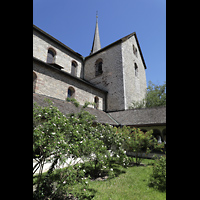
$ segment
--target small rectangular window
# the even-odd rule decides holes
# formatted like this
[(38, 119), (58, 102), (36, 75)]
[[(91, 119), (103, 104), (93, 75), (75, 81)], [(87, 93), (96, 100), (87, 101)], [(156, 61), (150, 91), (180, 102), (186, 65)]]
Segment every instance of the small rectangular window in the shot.
[(102, 66), (103, 64), (102, 59), (98, 59), (95, 64), (95, 76), (101, 75), (103, 73)]
[(137, 49), (133, 44), (133, 52), (136, 57), (138, 57), (138, 54)]
[(138, 67), (136, 63), (134, 63), (135, 69), (135, 75), (137, 78), (138, 74)]
[(72, 61), (71, 68), (71, 73), (73, 76), (77, 76), (77, 68), (78, 64), (74, 61)]

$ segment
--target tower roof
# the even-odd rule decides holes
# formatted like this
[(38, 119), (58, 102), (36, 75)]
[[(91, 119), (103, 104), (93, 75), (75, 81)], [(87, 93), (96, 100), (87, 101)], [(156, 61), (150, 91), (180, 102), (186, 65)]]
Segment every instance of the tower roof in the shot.
[(98, 20), (98, 15), (96, 15), (96, 24), (94, 36), (92, 48), (90, 55), (101, 49), (100, 39), (99, 35)]

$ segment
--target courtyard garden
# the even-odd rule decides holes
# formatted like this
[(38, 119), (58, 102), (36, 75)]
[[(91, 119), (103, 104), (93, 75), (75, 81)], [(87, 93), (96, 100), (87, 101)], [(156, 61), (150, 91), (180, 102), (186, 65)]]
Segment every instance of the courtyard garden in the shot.
[[(105, 124), (94, 123), (95, 117), (83, 109), (90, 103), (85, 104), (79, 113), (64, 116), (50, 101), (48, 107), (41, 107), (35, 104), (33, 110), (33, 159), (37, 162), (33, 168), (33, 199), (97, 199), (111, 199), (115, 200), (132, 199), (166, 199), (166, 155), (159, 157), (161, 158), (147, 159), (141, 158), (140, 154), (145, 152), (147, 155), (155, 149), (163, 151), (164, 144), (159, 144), (153, 136), (151, 131), (144, 133), (139, 129), (126, 127), (118, 128)], [(60, 167), (70, 158), (75, 159), (81, 159), (81, 162), (69, 163), (67, 167)], [(46, 162), (52, 163), (49, 170), (43, 174), (43, 168)], [(127, 150), (135, 153), (135, 157), (133, 158), (126, 155)]]

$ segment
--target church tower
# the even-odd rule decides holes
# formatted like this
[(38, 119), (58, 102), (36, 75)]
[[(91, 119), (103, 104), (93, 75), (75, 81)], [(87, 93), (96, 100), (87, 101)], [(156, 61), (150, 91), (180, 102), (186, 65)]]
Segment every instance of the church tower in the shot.
[(108, 112), (113, 111), (127, 110), (133, 101), (140, 101), (145, 98), (146, 90), (147, 89), (146, 82), (146, 75), (145, 71), (146, 67), (139, 43), (135, 32), (132, 33), (101, 49), (98, 25), (98, 18), (96, 15), (96, 24), (94, 38), (91, 52), (89, 56), (85, 57), (84, 74), (84, 79), (88, 81), (100, 89), (107, 91), (106, 108), (105, 110)]

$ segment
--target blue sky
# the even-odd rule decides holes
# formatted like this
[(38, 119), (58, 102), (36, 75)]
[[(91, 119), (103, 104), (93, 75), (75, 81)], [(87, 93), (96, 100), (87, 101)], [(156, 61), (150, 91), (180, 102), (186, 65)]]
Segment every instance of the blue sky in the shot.
[(98, 9), (98, 14), (99, 30), (101, 45), (102, 48), (131, 33), (136, 32), (144, 58), (147, 67), (146, 72), (147, 84), (149, 80), (156, 84), (162, 84), (166, 79), (166, 0), (33, 0), (33, 24), (40, 28), (77, 52), (84, 56), (88, 56), (92, 47), (93, 38), (95, 29), (96, 17), (96, 12)]

